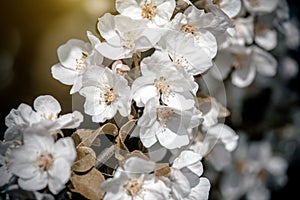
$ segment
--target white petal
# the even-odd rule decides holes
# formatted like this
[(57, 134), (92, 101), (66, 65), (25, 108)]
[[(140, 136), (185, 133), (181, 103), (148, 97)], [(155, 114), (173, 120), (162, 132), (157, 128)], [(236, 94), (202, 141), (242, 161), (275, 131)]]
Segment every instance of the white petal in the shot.
[(41, 114), (45, 114), (46, 119), (49, 115), (57, 114), (61, 112), (61, 107), (58, 101), (53, 97), (49, 95), (42, 95), (44, 96), (40, 96), (35, 99), (33, 104), (36, 111)]
[(17, 110), (16, 109), (12, 109), (5, 119), (5, 123), (7, 127), (20, 126), (25, 126), (23, 125), (31, 126), (31, 125), (40, 121), (40, 118), (38, 114), (32, 110), (32, 109), (29, 105), (25, 104), (21, 103), (23, 104), (20, 104)]
[(86, 52), (87, 51), (86, 47), (86, 43), (83, 41), (75, 39), (70, 39), (68, 42), (60, 46), (57, 50), (58, 57), (60, 62), (64, 67), (74, 70), (76, 70), (77, 65), (76, 61), (77, 63), (76, 59), (80, 59), (82, 56), (82, 52)]
[(187, 150), (182, 152), (181, 153), (174, 161), (172, 167), (179, 169), (190, 166), (190, 165), (194, 164), (202, 159), (202, 158), (199, 154), (192, 151)]
[(158, 123), (153, 123), (155, 124), (151, 127), (141, 128), (140, 130), (140, 134), (139, 134), (141, 141), (146, 148), (148, 148), (155, 144), (157, 141), (156, 137), (156, 133), (155, 129), (160, 127)]
[(188, 180), (181, 171), (176, 169), (172, 169), (171, 172), (170, 177), (172, 185), (172, 194), (173, 198), (177, 199), (181, 199), (185, 197), (189, 194), (191, 190), (190, 185)]
[(207, 137), (214, 137), (219, 139), (224, 143), (225, 147), (228, 151), (233, 151), (237, 147), (238, 141), (238, 136), (235, 132), (234, 130), (233, 130), (228, 126), (224, 124), (217, 124), (209, 129), (207, 132)]
[(223, 0), (222, 2), (221, 0), (220, 6), (223, 11), (231, 18), (235, 17), (240, 11), (242, 6), (241, 1), (242, 0)]
[(255, 77), (256, 73), (256, 70), (254, 66), (250, 65), (251, 66), (245, 66), (241, 68), (243, 69), (237, 69), (234, 71), (233, 72), (231, 76), (232, 83), (238, 87), (242, 88), (245, 87), (249, 86), (253, 81)]
[(138, 5), (138, 1), (134, 0), (116, 0), (116, 8), (118, 12), (125, 16), (131, 17), (133, 19), (142, 19), (142, 11), (140, 6), (141, 2)]
[(73, 94), (79, 91), (82, 87), (82, 76), (76, 76), (78, 77), (74, 79), (74, 83), (70, 91), (70, 94)]
[(24, 179), (20, 178), (18, 179), (18, 183), (21, 188), (25, 190), (33, 191), (40, 190), (46, 187), (48, 182), (47, 177), (47, 173), (45, 172), (41, 173), (38, 173), (33, 177), (29, 179)]
[(165, 200), (169, 198), (170, 188), (165, 185), (162, 181), (158, 180), (152, 180), (154, 179), (147, 181), (144, 182), (143, 189), (146, 189), (142, 192), (143, 198), (145, 200)]
[(277, 62), (275, 58), (269, 53), (257, 47), (254, 47), (253, 50), (253, 61), (255, 64), (257, 71), (261, 74), (265, 76), (273, 76), (276, 74), (277, 68)]
[[(188, 96), (188, 94), (192, 94), (187, 92), (185, 93), (175, 93), (168, 96), (169, 95), (162, 95), (162, 101), (169, 106), (169, 107), (174, 108), (178, 110), (188, 110), (194, 107), (195, 103), (195, 100), (192, 98), (187, 98), (184, 96)], [(191, 96), (193, 95), (190, 95)]]
[(120, 46), (113, 46), (106, 42), (104, 42), (102, 43), (97, 45), (96, 48), (99, 53), (100, 53), (105, 57), (114, 60), (116, 60), (128, 58), (132, 56), (132, 51), (128, 49), (126, 49)]
[(73, 139), (70, 137), (65, 137), (67, 138), (62, 138), (57, 141), (54, 145), (53, 148), (53, 153), (52, 151), (53, 156), (55, 159), (62, 158), (66, 160), (64, 162), (68, 161), (68, 164), (71, 166), (76, 157), (76, 152)]
[(168, 149), (172, 149), (179, 148), (188, 144), (189, 144), (189, 137), (186, 135), (180, 136), (174, 133), (168, 129), (164, 129), (166, 130), (159, 130), (157, 134), (156, 133), (157, 138), (162, 146), (166, 147)]
[(272, 50), (273, 49), (277, 46), (277, 32), (274, 30), (267, 30), (269, 29), (263, 31), (263, 32), (256, 35), (255, 40), (256, 44), (257, 44), (261, 47), (268, 51)]
[(57, 194), (59, 192), (64, 188), (65, 188), (65, 185), (68, 181), (70, 177), (71, 173), (71, 166), (69, 162), (63, 158), (56, 158), (51, 169), (48, 171), (49, 175), (49, 179), (48, 184), (49, 189), (53, 194)]
[(78, 71), (77, 73), (75, 70), (63, 67), (60, 63), (59, 63), (52, 66), (51, 71), (53, 78), (54, 78), (64, 84), (69, 85), (73, 85), (74, 81), (78, 75)]
[(187, 200), (207, 200), (209, 196), (210, 184), (209, 180), (206, 178), (200, 178), (200, 182), (199, 183), (196, 187), (192, 188), (191, 193), (188, 198), (185, 199)]
[[(141, 107), (145, 105), (151, 98), (158, 96), (156, 88), (154, 85), (146, 85), (142, 86), (142, 84), (139, 89), (138, 87), (133, 95), (133, 98), (135, 101), (137, 105), (137, 106)], [(138, 82), (137, 82), (133, 84), (136, 86), (137, 88)], [(136, 80), (138, 80), (137, 78)]]
[(69, 129), (78, 128), (81, 123), (82, 121), (83, 123), (83, 116), (80, 112), (76, 111), (72, 112), (74, 113), (68, 113), (70, 114), (62, 115), (63, 116), (59, 117), (58, 122), (60, 124), (61, 128), (65, 129)]
[(130, 157), (125, 161), (124, 168), (125, 172), (141, 174), (139, 173), (148, 173), (153, 172), (155, 167), (155, 163), (149, 160), (147, 160), (137, 157)]

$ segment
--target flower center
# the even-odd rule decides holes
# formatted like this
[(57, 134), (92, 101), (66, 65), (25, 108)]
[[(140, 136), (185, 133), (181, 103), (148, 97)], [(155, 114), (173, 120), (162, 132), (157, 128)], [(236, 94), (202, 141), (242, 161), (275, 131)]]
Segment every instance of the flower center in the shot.
[(157, 112), (157, 116), (158, 120), (162, 123), (162, 127), (164, 128), (168, 127), (166, 125), (167, 122), (171, 120), (171, 116), (175, 114), (175, 113), (173, 109), (165, 108), (158, 108)]
[(133, 48), (134, 40), (130, 38), (125, 38), (127, 39), (122, 39), (121, 42), (122, 47), (128, 49), (132, 49)]
[(188, 33), (190, 33), (194, 34), (196, 30), (197, 32), (199, 29), (199, 27), (198, 26), (188, 25), (190, 24), (186, 24), (181, 27), (181, 31)]
[(152, 4), (154, 3), (147, 3), (143, 5), (142, 10), (142, 17), (147, 19), (152, 20), (155, 15), (156, 15), (157, 11), (157, 7)]
[(77, 58), (76, 61), (76, 70), (79, 71), (84, 70), (88, 67), (87, 66), (86, 60), (89, 54), (87, 53), (89, 52), (82, 52), (82, 55), (80, 59)]
[(183, 56), (179, 57), (177, 57), (173, 62), (176, 66), (181, 67), (183, 67), (187, 69), (190, 67), (190, 63), (188, 59)]
[(171, 82), (164, 77), (160, 77), (159, 79), (155, 79), (154, 82), (155, 88), (156, 86), (157, 93), (162, 94), (162, 93), (167, 94), (167, 95), (171, 93), (170, 88), (169, 89)]
[(132, 196), (136, 196), (142, 188), (143, 184), (143, 178), (139, 179), (135, 178), (134, 179), (130, 179), (126, 182), (125, 186), (124, 186), (127, 193), (128, 194)]
[(37, 158), (36, 162), (37, 166), (43, 171), (48, 171), (51, 167), (53, 164), (54, 160), (52, 155), (48, 153), (43, 153)]
[(237, 69), (241, 69), (243, 67), (246, 57), (245, 55), (237, 54), (235, 56), (234, 54), (234, 59), (232, 64), (233, 68)]
[(39, 116), (43, 119), (46, 119), (54, 121), (54, 120), (58, 119), (58, 114), (56, 113), (50, 113), (47, 117), (45, 113), (44, 113)]
[(100, 98), (99, 103), (103, 103), (108, 106), (116, 99), (116, 95), (114, 91), (110, 86), (106, 85), (103, 87), (105, 88), (101, 88), (100, 91)]

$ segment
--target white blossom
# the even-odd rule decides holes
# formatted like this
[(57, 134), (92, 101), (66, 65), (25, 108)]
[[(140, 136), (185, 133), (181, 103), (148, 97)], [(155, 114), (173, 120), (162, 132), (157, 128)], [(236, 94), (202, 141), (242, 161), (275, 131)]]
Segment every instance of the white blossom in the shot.
[(51, 131), (57, 131), (61, 129), (68, 129), (77, 128), (83, 120), (83, 117), (81, 113), (77, 111), (68, 114), (62, 115), (58, 115), (61, 111), (61, 107), (58, 101), (53, 97), (49, 95), (43, 95), (38, 97), (34, 101), (33, 105), (34, 111), (30, 106), (26, 104), (22, 104), (16, 109), (12, 109), (6, 117), (5, 122), (6, 126), (10, 128), (12, 127), (19, 126), (26, 127), (31, 126), (38, 123), (43, 125), (46, 128)]
[(47, 185), (52, 194), (56, 194), (64, 188), (71, 175), (71, 167), (76, 156), (76, 152), (72, 138), (63, 138), (55, 142), (48, 130), (38, 126), (34, 126), (25, 129), (23, 136), (23, 145), (15, 148), (11, 149), (9, 156), (9, 170), (14, 174), (19, 177), (18, 182), (19, 186), (23, 189), (33, 191), (44, 189)]
[(219, 52), (216, 58), (215, 62), (225, 79), (227, 75), (228, 75), (231, 69), (234, 69), (231, 76), (231, 80), (233, 84), (241, 88), (249, 86), (255, 78), (257, 72), (264, 76), (275, 76), (277, 69), (277, 62), (275, 58), (269, 53), (258, 47), (254, 45), (250, 47), (238, 46), (235, 45)]
[(92, 116), (92, 120), (95, 122), (103, 122), (109, 119), (113, 118), (117, 111), (123, 116), (128, 116), (130, 112), (131, 101), (130, 100), (130, 89), (127, 80), (122, 76), (115, 73), (110, 69), (96, 66), (91, 66), (84, 76), (83, 88), (78, 92), (86, 98), (84, 106), (85, 113)]
[(130, 17), (130, 18), (138, 20), (143, 19), (149, 21), (149, 26), (162, 26), (169, 22), (171, 17), (173, 14), (176, 5), (175, 0), (121, 0), (116, 0), (116, 8), (118, 12), (122, 15)]
[(195, 152), (199, 154), (203, 157), (208, 156), (208, 161), (213, 165), (215, 169), (220, 171), (222, 169), (230, 163), (231, 156), (230, 153), (235, 150), (238, 144), (238, 142), (239, 136), (228, 126), (224, 124), (216, 124), (208, 129), (204, 137), (203, 141), (196, 141), (190, 148)]
[(202, 157), (200, 155), (189, 150), (186, 150), (181, 152), (181, 153), (174, 161), (171, 168), (171, 172), (167, 180), (165, 180), (166, 184), (171, 188), (171, 199), (178, 200), (184, 199), (185, 200), (207, 200), (208, 198), (210, 187), (210, 183), (207, 178), (201, 177), (203, 173), (203, 167), (201, 161)]
[(189, 144), (191, 135), (190, 136), (191, 129), (199, 125), (201, 117), (201, 113), (198, 109), (193, 108), (189, 110), (179, 110), (175, 108), (164, 106), (159, 105), (156, 98), (152, 98), (146, 103), (142, 117), (139, 119), (138, 124), (141, 128), (140, 129), (140, 138), (145, 147), (150, 147), (158, 141), (161, 145), (168, 149), (179, 148), (188, 144)]
[(54, 78), (67, 85), (73, 85), (69, 94), (73, 94), (79, 91), (82, 86), (82, 76), (87, 70), (90, 65), (101, 65), (104, 57), (95, 50), (95, 46), (101, 43), (99, 39), (90, 32), (88, 30), (87, 35), (90, 41), (89, 43), (81, 40), (75, 39), (70, 40), (66, 43), (60, 46), (57, 50), (58, 57), (59, 59), (59, 63), (55, 65), (51, 68), (52, 74)]
[(147, 28), (145, 20), (134, 20), (126, 16), (118, 15), (112, 15), (108, 13), (99, 19), (97, 27), (101, 35), (106, 41), (96, 45), (96, 49), (104, 56), (110, 59), (115, 60), (132, 57), (133, 53), (138, 52), (143, 52), (150, 49), (154, 47), (163, 32), (162, 30), (154, 28)]
[(143, 59), (141, 66), (141, 71), (142, 75), (133, 82), (132, 89), (133, 98), (139, 107), (143, 107), (150, 98), (156, 97), (161, 98), (162, 102), (167, 105), (180, 110), (185, 110), (190, 109), (194, 106), (195, 102), (193, 94), (197, 91), (198, 85), (194, 81), (191, 75), (187, 74), (184, 69), (176, 66), (168, 59), (166, 52), (157, 51), (151, 56)]
[(163, 36), (158, 44), (159, 48), (161, 48), (168, 53), (168, 57), (170, 57), (172, 61), (176, 66), (184, 68), (188, 72), (193, 75), (198, 75), (208, 70), (212, 65), (212, 60), (216, 54), (217, 48), (215, 38), (211, 34), (207, 37), (207, 41), (202, 40), (196, 43), (192, 35), (187, 35), (181, 32), (170, 31)]
[(113, 199), (118, 200), (154, 200), (152, 199), (163, 200), (168, 199), (170, 190), (164, 183), (164, 182), (156, 178), (149, 173), (154, 171), (155, 163), (151, 161), (149, 161), (136, 157), (129, 157), (125, 162), (124, 167), (118, 167), (115, 173), (113, 178), (107, 179), (101, 186), (104, 191), (106, 191), (106, 195), (104, 196), (104, 200), (109, 200)]

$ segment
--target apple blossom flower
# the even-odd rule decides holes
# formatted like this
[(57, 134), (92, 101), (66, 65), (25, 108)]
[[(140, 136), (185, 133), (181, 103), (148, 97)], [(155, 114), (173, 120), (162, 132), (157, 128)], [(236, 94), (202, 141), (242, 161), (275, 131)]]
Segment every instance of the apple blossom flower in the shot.
[(79, 91), (82, 86), (82, 76), (87, 70), (90, 65), (101, 65), (103, 61), (103, 56), (95, 50), (95, 46), (101, 43), (99, 39), (90, 32), (88, 30), (87, 35), (90, 41), (89, 43), (76, 39), (71, 39), (66, 43), (60, 46), (57, 50), (58, 57), (59, 59), (59, 63), (55, 65), (51, 68), (52, 74), (54, 78), (67, 85), (73, 85), (69, 94), (73, 94)]
[(131, 101), (130, 98), (130, 89), (127, 80), (122, 76), (115, 73), (109, 68), (103, 68), (96, 66), (91, 66), (84, 76), (83, 88), (79, 91), (80, 95), (84, 96), (86, 99), (84, 106), (85, 113), (92, 116), (92, 120), (95, 122), (103, 122), (109, 119), (113, 118), (117, 111), (123, 116), (128, 116), (130, 112)]
[(141, 71), (142, 75), (135, 80), (132, 85), (132, 96), (136, 103), (138, 107), (143, 107), (150, 98), (156, 97), (161, 98), (162, 102), (167, 105), (172, 107), (181, 110), (191, 109), (195, 103), (193, 94), (197, 91), (198, 85), (194, 81), (191, 75), (187, 74), (184, 69), (176, 66), (172, 63), (165, 52), (156, 51), (152, 56), (143, 59), (141, 63)]
[[(198, 1), (195, 3), (196, 7), (201, 8), (200, 10), (195, 9), (191, 9), (190, 15), (194, 15), (195, 14), (191, 12), (195, 12), (197, 15), (201, 14), (201, 18), (199, 19), (201, 23), (201, 28), (208, 30), (215, 35), (216, 39), (217, 38), (225, 32), (227, 28), (235, 26), (234, 25), (232, 20), (219, 6), (212, 3), (211, 0), (204, 0), (202, 1)], [(207, 13), (203, 12), (204, 8)]]
[(155, 163), (151, 161), (145, 160), (141, 158), (135, 157), (129, 157), (125, 162), (123, 167), (118, 167), (115, 173), (113, 178), (107, 179), (101, 186), (104, 191), (106, 191), (106, 195), (104, 196), (104, 200), (116, 199), (117, 200), (141, 200), (139, 199), (150, 200), (155, 199), (160, 200), (164, 200), (169, 198), (170, 189), (164, 183), (164, 182), (156, 178), (151, 172), (153, 172), (155, 167)]
[(208, 156), (208, 161), (212, 164), (215, 169), (219, 171), (229, 164), (230, 164), (231, 152), (235, 150), (237, 148), (239, 136), (228, 126), (224, 124), (216, 124), (208, 129), (205, 134), (204, 139), (201, 141), (195, 141), (195, 143), (189, 148), (191, 149), (195, 152), (199, 154), (203, 157)]
[(250, 85), (253, 81), (257, 72), (264, 76), (273, 76), (276, 74), (277, 66), (277, 62), (275, 58), (269, 53), (258, 47), (254, 45), (250, 47), (238, 46), (240, 45), (235, 45), (220, 51), (216, 57), (215, 62), (224, 77), (222, 78), (226, 78), (230, 71), (234, 69), (231, 75), (231, 80), (233, 84), (239, 87), (246, 87)]
[(287, 161), (278, 155), (274, 155), (271, 148), (270, 141), (265, 140), (258, 142), (251, 142), (246, 138), (245, 134), (240, 133), (241, 137), (239, 143), (238, 149), (233, 153), (232, 158), (231, 165), (227, 166), (224, 171), (224, 175), (221, 181), (221, 190), (222, 194), (225, 198), (229, 198), (235, 200), (240, 199), (241, 196), (246, 196), (247, 199), (269, 199), (270, 192), (267, 186), (268, 181), (272, 180), (272, 181), (277, 187), (283, 186), (286, 182), (286, 172), (288, 165)]
[(56, 194), (62, 190), (69, 179), (71, 174), (71, 167), (76, 156), (76, 152), (72, 138), (62, 138), (55, 142), (49, 131), (39, 126), (34, 126), (25, 129), (23, 135), (23, 145), (11, 149), (11, 150), (8, 156), (9, 160), (9, 169), (14, 175), (19, 176), (18, 183), (21, 188), (25, 190), (34, 191), (43, 189), (47, 186), (52, 193)]
[(156, 26), (162, 26), (169, 22), (173, 14), (176, 5), (175, 0), (142, 0), (144, 1), (136, 0), (116, 0), (116, 8), (118, 12), (122, 15), (127, 16), (133, 19), (137, 20), (144, 19), (148, 21), (149, 21), (149, 26), (155, 27)]
[(112, 15), (108, 13), (99, 19), (97, 27), (101, 35), (106, 41), (96, 45), (96, 49), (104, 56), (110, 59), (115, 60), (127, 58), (131, 58), (134, 52), (143, 52), (150, 49), (154, 47), (154, 46), (160, 38), (164, 31), (156, 28), (147, 28), (145, 20), (134, 20), (126, 16), (118, 15)]
[(68, 129), (77, 128), (83, 120), (83, 117), (81, 113), (77, 111), (68, 114), (62, 115), (58, 115), (61, 111), (61, 107), (58, 101), (53, 97), (49, 95), (43, 95), (38, 97), (34, 101), (33, 105), (34, 111), (30, 106), (26, 104), (22, 104), (16, 109), (12, 109), (6, 117), (5, 122), (6, 126), (10, 128), (15, 126), (28, 127), (38, 123), (42, 124), (46, 128), (51, 131), (57, 131), (61, 129)]
[(187, 110), (178, 110), (175, 108), (164, 106), (159, 105), (156, 98), (151, 98), (146, 104), (144, 109), (144, 113), (138, 121), (138, 126), (140, 126), (140, 138), (144, 146), (148, 148), (154, 144), (158, 141), (161, 145), (168, 149), (172, 149), (179, 148), (186, 145), (190, 143), (190, 133), (192, 128), (199, 126), (201, 117), (201, 112), (195, 108)]
[(184, 150), (173, 162), (170, 173), (168, 177), (163, 177), (162, 179), (171, 189), (171, 195), (170, 199), (175, 200), (190, 200), (194, 199), (201, 200), (207, 200), (208, 198), (210, 187), (210, 183), (207, 178), (201, 177), (203, 173), (203, 167), (201, 161), (202, 157), (200, 155), (189, 150)]
[[(245, 18), (241, 17), (239, 17), (234, 20), (235, 25), (233, 28), (229, 28), (227, 29), (228, 35), (229, 36), (227, 39), (227, 47), (231, 45), (248, 45), (253, 43), (254, 33), (254, 20), (253, 16), (249, 16)], [(224, 44), (223, 47), (224, 49)]]
[[(187, 35), (181, 32), (170, 31), (163, 36), (158, 44), (158, 48), (160, 48), (167, 52), (168, 52), (168, 56), (177, 67), (182, 67), (189, 73), (193, 75), (198, 75), (205, 72), (207, 70), (212, 66), (212, 60), (216, 54), (217, 46), (213, 36), (211, 35), (213, 37), (211, 46), (209, 45), (205, 45), (205, 43), (200, 44), (200, 43), (194, 41), (194, 37), (190, 35)], [(207, 44), (212, 40), (207, 40)]]
[[(191, 35), (194, 36), (195, 41), (198, 45), (202, 47), (202, 48), (210, 58), (216, 57), (215, 56), (217, 52), (217, 45), (215, 36), (209, 31), (205, 29), (205, 26), (207, 22), (206, 19), (206, 15), (204, 11), (200, 10), (193, 6), (190, 6), (190, 7), (186, 9), (184, 13), (177, 13), (172, 20), (170, 25), (172, 29), (186, 33), (187, 35)], [(174, 40), (167, 39), (166, 41), (170, 40), (170, 42), (177, 42), (178, 44), (178, 40)], [(165, 38), (167, 38), (172, 34), (174, 34), (174, 32), (170, 32), (168, 36)], [(190, 45), (185, 45), (188, 46)]]

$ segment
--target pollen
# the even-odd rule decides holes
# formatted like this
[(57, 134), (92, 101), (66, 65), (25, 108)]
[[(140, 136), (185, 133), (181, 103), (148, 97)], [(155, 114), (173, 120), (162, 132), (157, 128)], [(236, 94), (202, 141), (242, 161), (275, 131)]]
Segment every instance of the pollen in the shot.
[(147, 3), (143, 5), (142, 10), (142, 17), (147, 19), (152, 20), (153, 18), (157, 13), (157, 8), (154, 4), (153, 6), (153, 3)]
[(133, 47), (134, 41), (135, 40), (128, 38), (121, 40), (121, 44), (123, 48), (130, 49), (134, 48)]
[(176, 66), (181, 67), (187, 68), (186, 69), (190, 67), (190, 63), (188, 59), (186, 57), (182, 56), (181, 57), (177, 57), (173, 62)]
[(81, 58), (78, 59), (77, 57), (76, 62), (76, 70), (79, 71), (84, 70), (88, 67), (87, 66), (86, 60), (89, 54), (87, 53), (89, 52), (82, 52)]
[(157, 116), (158, 120), (162, 123), (162, 126), (165, 130), (166, 126), (167, 128), (166, 123), (171, 120), (173, 114), (174, 115), (175, 113), (173, 109), (165, 108), (159, 108), (157, 112)]
[(135, 197), (139, 193), (142, 188), (143, 184), (143, 178), (139, 179), (135, 178), (133, 179), (129, 179), (124, 186), (127, 193), (127, 194)]
[(200, 29), (199, 28), (198, 26), (188, 25), (190, 24), (186, 24), (181, 27), (181, 31), (188, 33), (192, 33), (193, 34)]
[(100, 88), (100, 96), (99, 103), (103, 103), (108, 106), (109, 105), (116, 99), (116, 95), (113, 89), (114, 88), (112, 88), (107, 85), (106, 85), (102, 88)]
[(171, 93), (170, 88), (170, 86), (171, 82), (164, 77), (160, 77), (159, 79), (155, 79), (154, 82), (155, 88), (156, 86), (157, 93), (162, 94), (162, 93), (168, 95)]
[(48, 153), (43, 153), (37, 158), (36, 163), (36, 165), (43, 171), (47, 171), (52, 167), (54, 160), (52, 155)]

